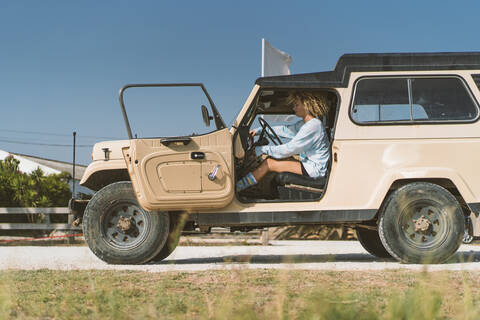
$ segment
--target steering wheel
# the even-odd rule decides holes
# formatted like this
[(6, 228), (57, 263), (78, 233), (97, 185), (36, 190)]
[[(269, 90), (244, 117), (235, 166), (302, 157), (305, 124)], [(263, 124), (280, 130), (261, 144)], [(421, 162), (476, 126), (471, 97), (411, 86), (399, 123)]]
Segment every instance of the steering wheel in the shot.
[(262, 128), (261, 132), (257, 141), (261, 141), (266, 135), (268, 139), (276, 145), (281, 145), (282, 143), (281, 139), (279, 137), (267, 122), (262, 118), (258, 118), (258, 120)]

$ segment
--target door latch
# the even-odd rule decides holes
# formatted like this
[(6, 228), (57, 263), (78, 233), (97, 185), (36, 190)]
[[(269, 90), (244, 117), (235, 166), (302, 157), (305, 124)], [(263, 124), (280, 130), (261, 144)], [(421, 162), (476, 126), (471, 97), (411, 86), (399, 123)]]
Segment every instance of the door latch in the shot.
[(217, 165), (213, 170), (212, 172), (208, 174), (208, 178), (210, 181), (214, 181), (216, 178), (217, 173), (220, 167), (220, 165)]
[(204, 159), (205, 159), (205, 153), (203, 152), (191, 152), (191, 159), (197, 160)]

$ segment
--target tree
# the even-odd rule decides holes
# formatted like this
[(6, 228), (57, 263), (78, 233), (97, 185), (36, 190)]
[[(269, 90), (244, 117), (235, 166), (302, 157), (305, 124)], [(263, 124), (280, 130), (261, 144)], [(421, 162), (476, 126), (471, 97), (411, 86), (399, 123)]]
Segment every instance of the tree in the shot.
[(68, 184), (71, 179), (70, 174), (65, 173), (45, 175), (43, 171), (39, 168), (29, 174), (21, 172), (19, 168), (20, 161), (9, 155), (4, 161), (0, 160), (0, 207), (54, 207), (67, 206), (68, 202), (72, 195)]

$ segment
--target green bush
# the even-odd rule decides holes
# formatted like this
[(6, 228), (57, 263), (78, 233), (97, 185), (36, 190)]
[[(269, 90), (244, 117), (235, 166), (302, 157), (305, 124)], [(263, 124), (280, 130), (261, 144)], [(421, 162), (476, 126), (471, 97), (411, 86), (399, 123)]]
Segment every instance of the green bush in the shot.
[(68, 184), (71, 179), (70, 174), (65, 173), (45, 175), (43, 171), (39, 168), (29, 174), (21, 172), (19, 168), (20, 161), (11, 156), (0, 162), (0, 207), (56, 207), (67, 206), (68, 202), (72, 195)]

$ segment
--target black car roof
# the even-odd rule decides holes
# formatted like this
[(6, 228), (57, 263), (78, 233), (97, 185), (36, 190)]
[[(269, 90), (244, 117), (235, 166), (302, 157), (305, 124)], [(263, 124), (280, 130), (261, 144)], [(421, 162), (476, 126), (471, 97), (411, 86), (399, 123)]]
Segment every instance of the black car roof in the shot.
[(480, 69), (480, 52), (452, 52), (448, 53), (389, 53), (345, 54), (340, 57), (333, 71), (266, 77), (257, 78), (256, 83), (263, 87), (274, 88), (314, 88), (337, 87), (347, 87), (351, 72), (372, 71), (416, 71), (439, 70), (457, 70)]

